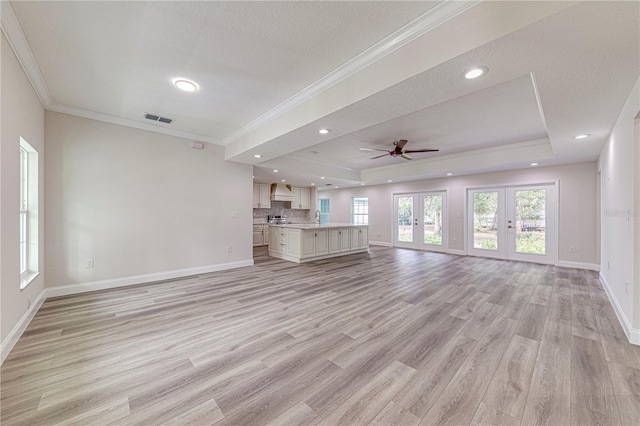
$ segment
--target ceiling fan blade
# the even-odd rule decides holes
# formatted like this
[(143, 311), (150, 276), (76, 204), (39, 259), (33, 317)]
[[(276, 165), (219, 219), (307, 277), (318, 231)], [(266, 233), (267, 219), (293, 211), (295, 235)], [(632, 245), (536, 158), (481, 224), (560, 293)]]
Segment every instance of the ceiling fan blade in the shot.
[(386, 154), (385, 154), (378, 156), (370, 158), (371, 159), (375, 159), (384, 157), (389, 155), (389, 153), (388, 153)]
[(401, 157), (407, 160), (412, 160), (413, 158), (405, 153), (403, 152), (401, 155)]
[(364, 148), (360, 147), (362, 148), (358, 148), (362, 151), (374, 151), (389, 152), (388, 150), (380, 149)]
[(427, 152), (436, 152), (440, 150), (438, 149), (419, 149), (417, 150), (407, 150), (403, 151), (406, 153), (410, 153)]
[(395, 151), (399, 153), (403, 151), (404, 146), (406, 145), (408, 141), (403, 139), (399, 140), (394, 143), (396, 147), (395, 150)]

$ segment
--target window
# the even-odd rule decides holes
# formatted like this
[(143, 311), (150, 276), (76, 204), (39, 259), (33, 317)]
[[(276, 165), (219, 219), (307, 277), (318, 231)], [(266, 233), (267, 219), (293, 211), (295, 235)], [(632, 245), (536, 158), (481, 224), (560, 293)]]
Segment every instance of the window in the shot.
[(38, 260), (38, 152), (25, 140), (20, 137), (20, 146), (19, 150), (20, 158), (20, 180), (19, 231), (20, 269), (20, 289), (25, 288), (38, 274), (39, 265)]
[(352, 200), (352, 223), (358, 225), (368, 225), (368, 197), (353, 197)]
[(29, 170), (28, 165), (28, 153), (21, 143), (20, 150), (20, 238), (20, 273), (22, 277), (27, 271), (27, 244), (28, 210), (28, 174)]
[(330, 200), (328, 199), (321, 199), (319, 200), (320, 222), (322, 224), (329, 223), (330, 207)]

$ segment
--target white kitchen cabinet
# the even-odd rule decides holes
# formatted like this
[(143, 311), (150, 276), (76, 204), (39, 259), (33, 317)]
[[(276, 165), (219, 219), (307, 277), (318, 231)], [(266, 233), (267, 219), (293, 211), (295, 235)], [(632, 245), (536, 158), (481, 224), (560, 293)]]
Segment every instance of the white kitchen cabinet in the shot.
[(310, 188), (302, 187), (292, 187), (291, 189), (295, 197), (291, 204), (291, 209), (310, 209), (311, 199), (311, 193)]
[(302, 232), (301, 245), (302, 245), (300, 258), (313, 257), (315, 254), (315, 246), (316, 230), (307, 230)]
[(261, 246), (269, 244), (269, 226), (267, 225), (257, 224), (259, 225), (253, 225), (253, 246)]
[(364, 245), (360, 247), (354, 247), (350, 244), (353, 225), (347, 224), (289, 224), (285, 225), (269, 225), (270, 242), (269, 247), (269, 255), (274, 257), (299, 263), (357, 253), (367, 252), (368, 248), (367, 231), (367, 226), (356, 226), (353, 234), (357, 235), (356, 242)]
[(264, 229), (263, 225), (254, 225), (253, 228), (253, 246), (261, 246), (265, 244), (264, 239)]
[(308, 257), (323, 256), (329, 254), (328, 229), (316, 229), (314, 230), (307, 230), (302, 232), (302, 252), (300, 257)]
[(316, 230), (315, 253), (316, 256), (320, 256), (329, 254), (328, 241), (328, 229), (319, 229)]
[(300, 235), (301, 231), (297, 229), (289, 229), (285, 230), (285, 234), (284, 238), (286, 238), (285, 251), (285, 255), (296, 257), (300, 257), (302, 248), (300, 242)]
[(350, 240), (351, 249), (359, 249), (368, 247), (368, 227), (364, 226), (355, 226), (351, 228), (351, 242)]
[(329, 229), (329, 253), (336, 253), (340, 252), (341, 236), (341, 234), (342, 228), (331, 228), (333, 229)]
[(348, 251), (351, 249), (350, 240), (350, 233), (349, 228), (329, 228), (329, 240), (328, 238), (329, 245), (329, 254), (338, 253), (344, 251)]
[(269, 225), (263, 225), (264, 244), (265, 245), (269, 245), (270, 237), (269, 229)]
[(254, 183), (253, 186), (253, 208), (271, 208), (270, 199), (270, 185), (266, 184)]
[(283, 254), (283, 246), (282, 229), (274, 227), (269, 227), (269, 251), (270, 255), (277, 257)]

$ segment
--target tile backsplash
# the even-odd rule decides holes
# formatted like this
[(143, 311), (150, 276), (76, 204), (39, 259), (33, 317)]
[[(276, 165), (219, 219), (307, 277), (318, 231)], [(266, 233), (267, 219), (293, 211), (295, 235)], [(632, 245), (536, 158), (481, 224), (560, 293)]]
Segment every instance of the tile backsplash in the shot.
[(259, 208), (253, 208), (253, 218), (254, 222), (267, 222), (267, 215), (286, 215), (289, 221), (300, 222), (311, 222), (312, 220), (310, 210), (290, 209), (290, 202), (278, 201), (271, 201), (271, 208), (267, 209)]

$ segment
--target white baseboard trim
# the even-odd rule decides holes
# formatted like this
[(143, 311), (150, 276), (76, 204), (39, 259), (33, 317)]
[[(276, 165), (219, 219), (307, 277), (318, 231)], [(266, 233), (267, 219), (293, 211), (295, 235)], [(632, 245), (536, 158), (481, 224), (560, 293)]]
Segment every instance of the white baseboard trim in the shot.
[(450, 254), (459, 255), (466, 255), (466, 254), (465, 250), (453, 249), (447, 249), (446, 253)]
[(609, 284), (602, 274), (599, 274), (600, 281), (602, 284), (619, 321), (630, 343), (637, 345), (640, 345), (640, 329), (634, 329), (631, 323), (625, 314), (618, 302)]
[(46, 298), (100, 290), (147, 283), (196, 275), (237, 268), (251, 266), (254, 264), (253, 259), (241, 261), (197, 267), (155, 273), (104, 280), (50, 287), (46, 289)]
[(378, 246), (389, 247), (393, 247), (393, 244), (389, 242), (377, 241), (369, 241), (369, 245)]
[(599, 264), (580, 262), (568, 261), (562, 260), (558, 260), (557, 266), (577, 269), (590, 270), (598, 272), (600, 271), (600, 266)]
[(47, 298), (127, 286), (203, 274), (224, 270), (232, 269), (250, 266), (254, 264), (253, 259), (247, 260), (169, 271), (112, 279), (81, 283), (45, 288), (11, 331), (7, 337), (2, 343), (0, 349), (0, 365), (2, 364), (21, 336), (28, 326), (40, 307)]
[(43, 289), (29, 308), (21, 318), (2, 343), (0, 349), (0, 365), (2, 364), (17, 342), (22, 335), (37, 312), (46, 299), (46, 289)]

